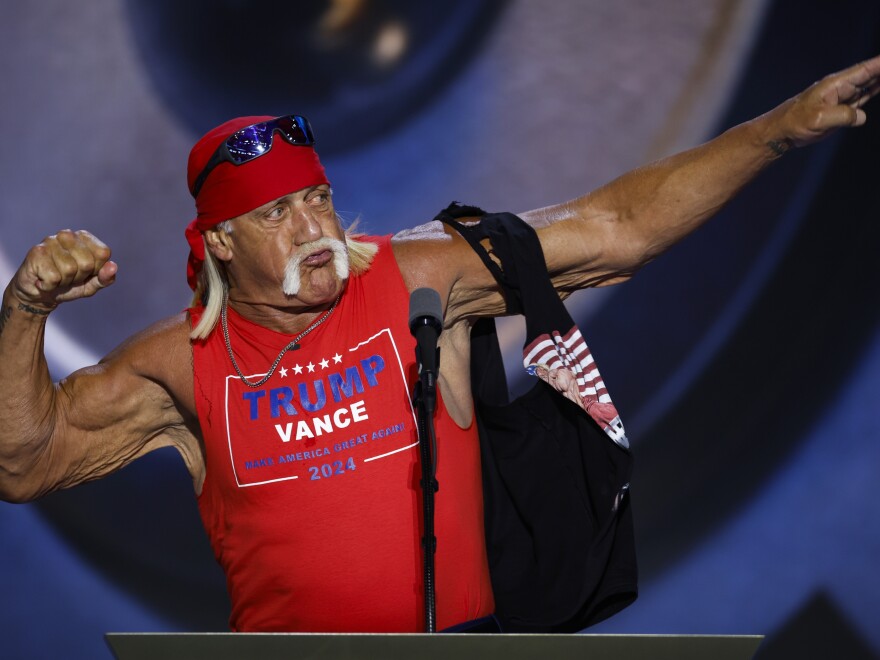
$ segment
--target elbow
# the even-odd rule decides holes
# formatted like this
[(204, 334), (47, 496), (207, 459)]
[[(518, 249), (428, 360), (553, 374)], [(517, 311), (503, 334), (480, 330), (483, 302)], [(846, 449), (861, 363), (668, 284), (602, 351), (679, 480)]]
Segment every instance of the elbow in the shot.
[(38, 495), (37, 491), (28, 487), (18, 480), (11, 480), (4, 477), (0, 481), (0, 500), (13, 504), (21, 504), (30, 502), (37, 499)]
[(630, 280), (644, 267), (655, 259), (663, 251), (654, 244), (639, 237), (629, 237), (622, 240), (617, 240), (604, 256), (604, 266), (602, 273), (593, 284), (593, 286), (600, 287), (623, 283)]
[(3, 459), (0, 463), (0, 500), (10, 503), (20, 504), (30, 502), (41, 496), (44, 492), (42, 484), (36, 474), (36, 470), (26, 468), (18, 462)]
[(44, 425), (32, 421), (28, 426), (28, 431), (21, 431), (22, 425), (10, 423), (11, 427), (20, 429), (0, 435), (0, 500), (12, 503), (25, 503), (30, 502), (56, 489), (51, 484), (52, 449), (53, 445), (51, 432)]
[(640, 270), (663, 252), (666, 246), (665, 239), (660, 232), (648, 230), (643, 224), (635, 221), (631, 209), (617, 212), (604, 214), (599, 222), (594, 223), (587, 242), (583, 249), (594, 254), (593, 270), (599, 275), (591, 285), (596, 287), (613, 285), (628, 281)]

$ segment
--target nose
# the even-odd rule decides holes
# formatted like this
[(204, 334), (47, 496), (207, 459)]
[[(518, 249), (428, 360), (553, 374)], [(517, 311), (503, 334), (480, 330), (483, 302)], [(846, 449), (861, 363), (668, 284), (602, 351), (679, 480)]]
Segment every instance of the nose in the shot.
[(303, 208), (297, 210), (294, 214), (293, 221), (294, 243), (297, 245), (302, 245), (320, 239), (323, 235), (323, 230), (319, 219), (307, 208)]

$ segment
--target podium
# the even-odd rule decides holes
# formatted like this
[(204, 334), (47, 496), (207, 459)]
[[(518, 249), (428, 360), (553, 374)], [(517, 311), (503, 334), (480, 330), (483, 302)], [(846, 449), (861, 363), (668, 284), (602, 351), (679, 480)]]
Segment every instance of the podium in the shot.
[(591, 660), (718, 660), (747, 660), (753, 657), (764, 636), (646, 635), (622, 635), (466, 634), (324, 634), (302, 633), (107, 633), (106, 640), (117, 660), (224, 660), (258, 658), (262, 660), (290, 659), (329, 660), (391, 660), (415, 658), (422, 660), (483, 660), (497, 658), (504, 660), (546, 660), (550, 658), (583, 658)]

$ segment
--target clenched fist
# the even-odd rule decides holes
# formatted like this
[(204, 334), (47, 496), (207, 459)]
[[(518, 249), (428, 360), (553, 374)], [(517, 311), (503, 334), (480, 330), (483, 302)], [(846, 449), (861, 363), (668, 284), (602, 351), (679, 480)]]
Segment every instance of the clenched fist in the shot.
[(111, 251), (105, 244), (87, 231), (62, 230), (44, 240), (30, 250), (11, 283), (12, 292), (21, 301), (49, 310), (54, 309), (60, 303), (94, 295), (98, 290), (114, 283), (118, 265), (110, 259)]

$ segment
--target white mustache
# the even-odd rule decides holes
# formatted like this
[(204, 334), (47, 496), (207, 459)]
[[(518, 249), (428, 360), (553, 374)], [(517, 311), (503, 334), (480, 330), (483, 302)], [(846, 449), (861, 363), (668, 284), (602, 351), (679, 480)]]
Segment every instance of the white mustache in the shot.
[(285, 268), (285, 274), (283, 284), (283, 290), (286, 295), (297, 296), (301, 287), (301, 279), (300, 268), (304, 260), (316, 252), (322, 250), (331, 250), (333, 254), (333, 263), (337, 275), (342, 281), (349, 277), (349, 259), (347, 246), (345, 242), (331, 237), (324, 237), (315, 241), (302, 245), (294, 256), (290, 258)]

